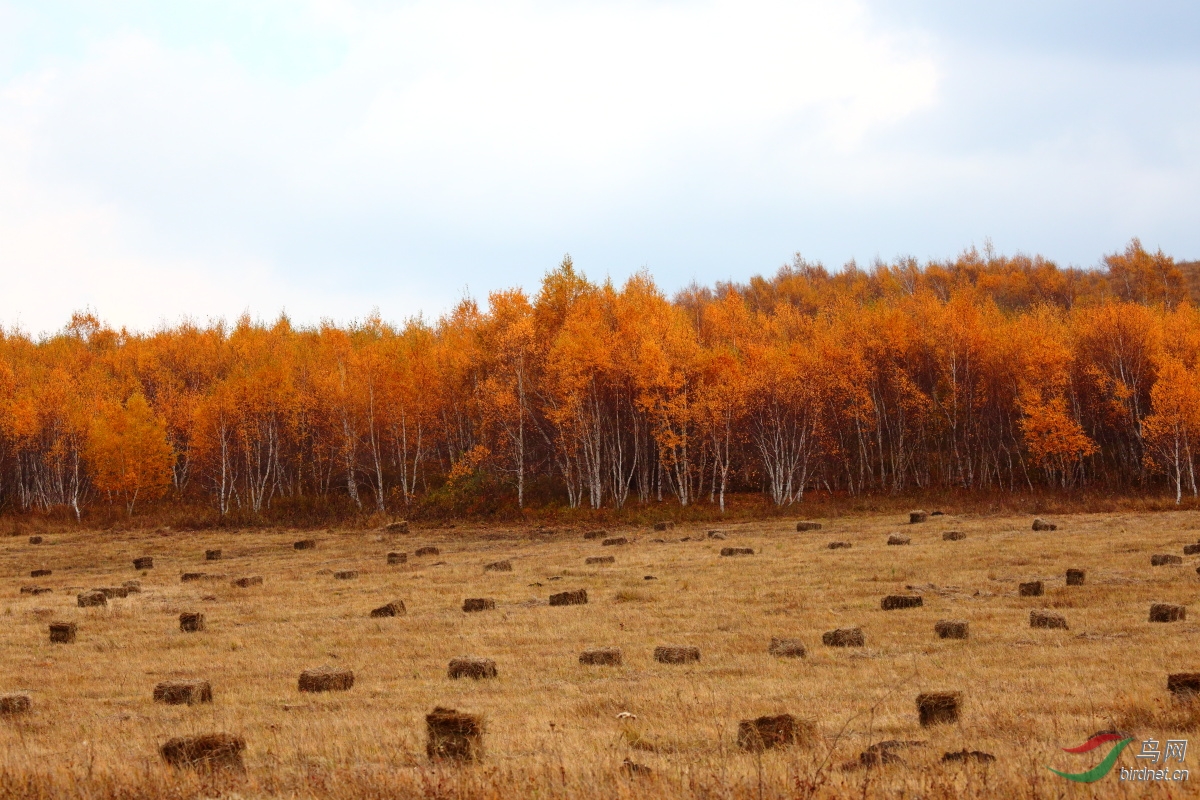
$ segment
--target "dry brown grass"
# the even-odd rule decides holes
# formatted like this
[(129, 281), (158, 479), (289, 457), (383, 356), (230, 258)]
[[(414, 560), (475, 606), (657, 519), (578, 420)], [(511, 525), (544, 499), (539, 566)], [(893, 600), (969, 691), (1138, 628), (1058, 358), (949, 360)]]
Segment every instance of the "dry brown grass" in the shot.
[[(1200, 512), (1057, 516), (1058, 532), (1033, 533), (1030, 517), (944, 516), (912, 528), (909, 547), (887, 547), (886, 535), (907, 519), (897, 514), (823, 520), (823, 530), (797, 534), (794, 519), (728, 525), (728, 536), (760, 555), (746, 560), (719, 558), (719, 542), (704, 541), (701, 524), (680, 533), (694, 541), (651, 544), (643, 531), (616, 531), (631, 540), (618, 564), (600, 569), (580, 565), (599, 545), (566, 528), (549, 537), (494, 526), (419, 533), (440, 548), (443, 564), (383, 565), (405, 537), (371, 532), (321, 532), (318, 550), (294, 551), (298, 531), (185, 533), (55, 532), (40, 546), (14, 536), (0, 541), (0, 694), (29, 692), (32, 711), (0, 720), (0, 797), (111, 799), (233, 797), (353, 798), (358, 797), (582, 798), (1089, 797), (1180, 796), (1178, 787), (1120, 783), (1114, 776), (1087, 787), (1072, 786), (1044, 768), (1088, 769), (1095, 760), (1060, 752), (1102, 729), (1127, 729), (1140, 738), (1200, 738), (1200, 706), (1174, 701), (1166, 690), (1166, 673), (1200, 671), (1196, 625), (1148, 623), (1150, 602), (1189, 603), (1199, 582), (1192, 563), (1150, 568), (1153, 553), (1177, 553), (1200, 535)], [(431, 764), (425, 754), (425, 715), (440, 705), (486, 718), (483, 761), (463, 768)], [(164, 741), (218, 731), (245, 737), (244, 773), (171, 769), (158, 753)], [(814, 737), (800, 745), (753, 754), (737, 748), (738, 721), (786, 712), (814, 722)], [(218, 546), (234, 574), (262, 574), (267, 580), (253, 590), (178, 581)], [(77, 592), (125, 580), (132, 556), (155, 557), (139, 592), (92, 609), (76, 606)], [(213, 704), (168, 706), (152, 701), (156, 683), (199, 675), (212, 682)], [(949, 690), (963, 692), (959, 722), (921, 729), (915, 703), (918, 693)], [(295, 676), (316, 663), (354, 670), (354, 688), (331, 694), (300, 694)], [(464, 653), (484, 653), (497, 662), (499, 678), (483, 681), (449, 680), (445, 664)], [(902, 753), (904, 765), (843, 769), (881, 740), (926, 741)], [(486, 576), (495, 611), (464, 615), (461, 603), (483, 588), (479, 565), (502, 556), (514, 558), (514, 571)], [(1030, 629), (1029, 611), (1044, 606), (1070, 609), (1070, 631)], [(701, 662), (672, 666), (652, 660), (656, 644), (699, 645)], [(821, 632), (859, 624), (867, 635), (865, 648), (825, 648)], [(580, 666), (578, 653), (598, 643), (622, 648), (621, 666)], [(33, 560), (53, 569), (48, 596), (19, 593)], [(588, 590), (589, 604), (549, 609), (546, 598), (564, 584)], [(783, 660), (767, 653), (772, 638), (783, 635), (805, 642), (808, 656)], [(50, 618), (79, 623), (74, 644), (51, 644), (45, 633)], [(914, 593), (924, 597), (923, 606), (896, 613), (880, 610), (882, 596)], [(969, 640), (938, 639), (933, 625), (948, 618), (970, 622)], [(996, 763), (941, 763), (942, 753), (967, 749), (995, 754)], [(374, 620), (363, 611), (400, 597), (408, 615)], [(181, 633), (179, 613), (203, 608), (206, 630)], [(1045, 597), (1021, 598), (1015, 586), (1029, 578), (1045, 581)], [(1087, 569), (1086, 585), (1066, 587), (1067, 567)], [(359, 580), (329, 582), (329, 573), (356, 568)], [(652, 768), (649, 776), (621, 769), (625, 758)], [(969, 533), (961, 542), (942, 541), (949, 528)], [(829, 551), (831, 540), (852, 542), (851, 549)]]

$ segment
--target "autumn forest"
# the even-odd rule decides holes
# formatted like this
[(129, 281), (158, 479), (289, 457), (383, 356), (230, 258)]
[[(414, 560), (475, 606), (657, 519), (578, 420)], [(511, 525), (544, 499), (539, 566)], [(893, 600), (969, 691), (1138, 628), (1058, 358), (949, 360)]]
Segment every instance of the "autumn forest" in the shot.
[(294, 326), (289, 320), (183, 323), (149, 332), (114, 331), (91, 313), (77, 313), (61, 332), (40, 337), (0, 329), (0, 510), (15, 515), (139, 514), (169, 507), (197, 508), (213, 519), (281, 519), (313, 513), (387, 515), (519, 514), (521, 508), (627, 509), (661, 503), (724, 510), (732, 496), (754, 495), (777, 507), (794, 506), (811, 496), (916, 495), (928, 490), (1002, 493), (1096, 491), (1170, 496), (1175, 502), (1195, 502), (1200, 435), (1200, 293), (1197, 266), (1147, 251), (1136, 240), (1092, 270), (1061, 268), (1039, 257), (1004, 257), (972, 250), (949, 262), (903, 261), (832, 272), (799, 259), (770, 278), (686, 289), (670, 298), (643, 272), (620, 286), (592, 283), (566, 257), (532, 297), (521, 290), (496, 291), (482, 304), (467, 299), (439, 320), (412, 319), (397, 327), (375, 315), (348, 325)]

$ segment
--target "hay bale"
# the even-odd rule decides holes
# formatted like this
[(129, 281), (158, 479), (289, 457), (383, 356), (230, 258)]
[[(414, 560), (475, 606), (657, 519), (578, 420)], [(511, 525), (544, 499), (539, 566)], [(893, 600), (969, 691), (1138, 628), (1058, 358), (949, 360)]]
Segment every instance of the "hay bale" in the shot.
[(170, 739), (159, 748), (164, 760), (173, 767), (201, 769), (207, 770), (226, 769), (243, 770), (242, 752), (245, 748), (245, 741), (242, 737), (226, 733), (215, 733), (191, 737), (179, 737)]
[(935, 623), (935, 632), (938, 637), (944, 639), (969, 639), (969, 625), (967, 621), (955, 620), (942, 620)]
[(916, 700), (920, 725), (924, 727), (939, 724), (953, 723), (958, 720), (961, 701), (961, 692), (931, 692), (919, 694)]
[(916, 595), (888, 595), (881, 599), (881, 609), (885, 611), (912, 608), (923, 606), (923, 597)]
[(601, 543), (602, 546), (620, 546), (628, 544), (628, 540), (624, 537), (613, 537), (604, 539)]
[(921, 510), (909, 512), (909, 524), (915, 524), (922, 523), (927, 521), (929, 516), (928, 512)]
[(1200, 673), (1174, 673), (1168, 675), (1167, 686), (1168, 692), (1180, 699), (1193, 699), (1200, 694)]
[(205, 617), (203, 613), (199, 612), (182, 612), (179, 617), (179, 626), (181, 631), (186, 632), (197, 632), (205, 630)]
[(153, 568), (153, 557), (149, 556), (144, 556), (133, 559), (133, 567), (137, 570), (148, 570)]
[(232, 581), (232, 585), (239, 588), (247, 588), (251, 586), (263, 585), (263, 580), (262, 576), (244, 576)]
[(1077, 569), (1068, 569), (1066, 572), (1066, 585), (1071, 586), (1075, 586), (1084, 585), (1085, 579), (1085, 571)]
[(401, 552), (389, 552), (387, 555), (387, 565), (399, 565), (406, 564), (407, 560), (407, 553)]
[(153, 701), (173, 705), (209, 703), (213, 702), (211, 685), (208, 680), (169, 680), (158, 683), (153, 690)]
[(926, 742), (911, 740), (886, 740), (871, 745), (859, 755), (857, 766), (868, 768), (905, 763), (896, 751), (900, 750), (925, 746)]
[(126, 590), (127, 594), (136, 594), (141, 592), (141, 585), (139, 580), (127, 580), (122, 583), (122, 587)]
[(359, 573), (355, 570), (342, 570), (334, 572), (333, 576), (335, 579), (344, 580), (356, 579)]
[(674, 529), (675, 525), (674, 521), (665, 521), (663, 522), (659, 522), (654, 525), (654, 530), (657, 532), (663, 532)]
[(707, 538), (711, 540), (720, 540), (722, 541), (726, 539), (725, 535), (719, 531), (715, 530), (707, 531)]
[(768, 649), (769, 654), (777, 657), (800, 658), (806, 657), (806, 649), (801, 640), (793, 638), (780, 638), (772, 637)]
[(861, 647), (865, 646), (865, 637), (861, 628), (857, 627), (851, 628), (841, 628), (823, 633), (822, 637), (822, 641), (825, 646), (834, 647)]
[(1038, 518), (1032, 522), (1032, 530), (1036, 532), (1049, 531), (1057, 531), (1057, 525), (1042, 519)]
[(743, 720), (739, 722), (737, 740), (738, 748), (755, 752), (794, 744), (800, 736), (801, 726), (798, 720), (789, 713), (772, 716), (764, 716), (751, 720)]
[(511, 561), (507, 560), (493, 562), (485, 565), (484, 570), (486, 572), (509, 572), (513, 571), (513, 567)]
[(651, 777), (654, 771), (648, 766), (637, 763), (626, 757), (623, 761), (621, 767), (622, 772), (628, 777), (632, 778), (639, 777)]
[(1200, 543), (1196, 543), (1192, 544), (1184, 545), (1183, 551), (1184, 555), (1191, 555), (1200, 554)]
[(20, 587), (19, 594), (29, 594), (35, 596), (47, 593), (51, 593), (52, 589), (48, 587), (30, 586), (29, 585)]
[(200, 572), (189, 572), (181, 574), (181, 582), (189, 582), (201, 580), (207, 577), (206, 573)]
[(592, 556), (585, 558), (585, 565), (611, 564), (615, 563), (615, 556)]
[(298, 691), (305, 692), (347, 691), (354, 685), (355, 677), (352, 670), (323, 666), (321, 667), (302, 671), (298, 680)]
[(1154, 554), (1151, 558), (1151, 566), (1178, 565), (1182, 564), (1182, 557), (1168, 554)]
[(469, 678), (478, 680), (483, 679), (496, 678), (498, 674), (495, 661), (491, 659), (469, 656), (465, 656), (452, 659), (449, 663), (448, 674), (450, 679)]
[(668, 646), (657, 646), (654, 651), (654, 660), (661, 663), (670, 664), (681, 664), (700, 661), (700, 652), (699, 647), (670, 645)]
[(585, 532), (583, 538), (587, 540), (603, 539), (608, 535), (606, 530), (593, 530), (591, 531)]
[(30, 575), (33, 578), (50, 576), (52, 574), (52, 570), (43, 568), (31, 570)]
[(77, 624), (73, 622), (54, 622), (49, 625), (49, 639), (51, 643), (72, 643), (76, 640), (77, 628)]
[(317, 543), (315, 539), (305, 539), (301, 540), (298, 540), (293, 543), (294, 550), (306, 550), (315, 549)]
[(601, 648), (594, 648), (586, 650), (580, 653), (579, 658), (579, 664), (585, 665), (621, 666), (623, 662), (623, 654), (621, 649), (616, 647), (605, 647)]
[(1044, 593), (1044, 585), (1042, 581), (1032, 581), (1028, 582), (1023, 582), (1019, 583), (1019, 596), (1042, 596)]
[(491, 610), (495, 608), (495, 600), (488, 598), (466, 598), (462, 608), (464, 612), (469, 613), (478, 612), (486, 610)]
[(948, 531), (943, 533), (942, 537), (943, 541), (960, 541), (966, 539), (966, 533), (959, 531)]
[(440, 551), (438, 547), (432, 546), (423, 546), (417, 548), (414, 552), (415, 557), (420, 557), (434, 555), (440, 555)]
[(1043, 609), (1030, 611), (1030, 628), (1057, 629), (1068, 629), (1067, 621), (1064, 616), (1058, 613)]
[(388, 523), (384, 528), (385, 532), (405, 534), (409, 533), (409, 523), (405, 520), (399, 520)]
[(43, 537), (35, 535), (34, 536), (30, 536), (28, 540), (29, 544), (34, 545), (43, 544)]
[(750, 555), (754, 555), (754, 551), (752, 548), (740, 547), (725, 547), (720, 550), (720, 556), (727, 557)]
[(945, 512), (941, 510), (935, 510), (930, 512), (930, 516), (941, 516), (945, 515)]
[(376, 618), (402, 616), (406, 614), (406, 608), (403, 601), (397, 600), (375, 609), (370, 612), (370, 617)]
[(893, 546), (910, 545), (910, 537), (896, 533), (894, 533), (889, 535), (886, 545)]
[(828, 549), (847, 549), (852, 547), (852, 543), (840, 541), (834, 541), (836, 542), (831, 542), (827, 545)]
[(222, 560), (222, 549), (209, 549), (205, 551), (205, 560), (210, 561)]
[(31, 708), (31, 698), (29, 694), (23, 693), (9, 693), (11, 694), (0, 695), (0, 715), (15, 715), (29, 712)]
[(946, 752), (941, 759), (943, 763), (965, 763), (969, 762), (986, 763), (991, 763), (997, 761), (994, 755), (978, 750), (969, 750), (965, 748), (962, 751), (956, 751)]
[(1186, 620), (1186, 607), (1182, 605), (1178, 605), (1162, 603), (1155, 603), (1151, 605), (1149, 613), (1149, 622), (1158, 622), (1165, 623)]
[(436, 707), (430, 714), (426, 715), (427, 739), (426, 753), (431, 761), (449, 760), (454, 761), (477, 761), (483, 758), (483, 744), (484, 722), (481, 716), (457, 712), (454, 708)]
[(128, 587), (122, 586), (118, 587), (99, 587), (91, 589), (90, 591), (103, 593), (107, 599), (122, 598), (126, 598), (129, 593)]
[(567, 591), (559, 593), (553, 594), (549, 597), (549, 606), (555, 606), (580, 605), (588, 603), (588, 597), (586, 589), (578, 589), (580, 590)]
[(92, 590), (93, 591), (84, 592), (77, 595), (77, 605), (80, 607), (100, 607), (107, 606), (107, 598), (104, 593), (100, 591)]
[(822, 529), (822, 523), (811, 521), (801, 521), (796, 523), (796, 532), (802, 532), (813, 531)]

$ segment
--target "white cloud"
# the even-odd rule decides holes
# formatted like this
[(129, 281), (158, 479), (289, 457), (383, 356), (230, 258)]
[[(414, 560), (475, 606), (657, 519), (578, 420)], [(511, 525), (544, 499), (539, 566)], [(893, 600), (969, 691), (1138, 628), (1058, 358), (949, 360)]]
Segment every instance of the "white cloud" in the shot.
[(62, 326), (72, 310), (89, 305), (114, 323), (145, 327), (182, 316), (290, 313), (302, 321), (359, 316), (378, 305), (388, 318), (445, 310), (468, 285), (475, 294), (515, 284), (529, 286), (568, 249), (593, 277), (649, 266), (667, 287), (767, 271), (796, 248), (835, 264), (848, 257), (945, 256), (990, 234), (1001, 249), (1043, 250), (1050, 257), (1090, 261), (1134, 235), (1169, 248), (1200, 244), (1192, 224), (1198, 199), (1196, 68), (1189, 62), (1104, 62), (1093, 52), (1006, 51), (993, 40), (983, 51), (906, 21), (886, 30), (865, 4), (766, 0), (556, 2), (516, 0), (383, 3), (317, 0), (303, 7), (275, 1), (216, 4), (206, 26), (188, 19), (110, 18), (92, 11), (78, 31), (27, 8), (14, 15), (0, 0), (0, 19), (21, 19), (23, 42), (48, 25), (70, 43), (0, 62), (0, 321), (42, 331)]
[[(413, 313), (470, 283), (493, 289), (494, 273), (432, 275), (441, 240), (535, 239), (549, 228), (606, 216), (632, 196), (659, 194), (662, 181), (732, 159), (736, 169), (766, 170), (779, 149), (850, 151), (870, 132), (932, 102), (937, 82), (932, 61), (873, 30), (859, 5), (816, 2), (661, 2), (549, 3), (509, 0), (501, 2), (415, 2), (395, 7), (322, 1), (309, 7), (309, 30), (341, 40), (346, 55), (335, 66), (297, 83), (246, 65), (220, 41), (173, 46), (134, 20), (98, 35), (78, 57), (53, 59), (0, 85), (0, 267), (11, 276), (0, 304), (0, 318), (38, 329), (58, 327), (73, 308), (89, 304), (117, 324), (144, 326), (181, 314), (232, 314), (246, 307), (269, 317), (285, 304), (307, 316), (360, 314), (372, 305), (370, 287), (349, 287), (388, 260), (388, 220), (420, 256), (406, 264), (402, 246), (393, 261), (415, 291), (396, 303), (395, 314)], [(340, 257), (345, 262), (340, 277), (323, 268)], [(325, 254), (311, 262), (304, 249)]]

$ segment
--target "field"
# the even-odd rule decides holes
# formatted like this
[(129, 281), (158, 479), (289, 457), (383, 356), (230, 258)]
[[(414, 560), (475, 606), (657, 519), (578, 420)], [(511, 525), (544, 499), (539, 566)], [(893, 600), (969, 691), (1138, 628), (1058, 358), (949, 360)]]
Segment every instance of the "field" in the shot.
[[(1100, 761), (1105, 749), (1078, 756), (1062, 752), (1101, 730), (1120, 729), (1136, 738), (1117, 763), (1138, 768), (1141, 739), (1197, 739), (1180, 768), (1200, 763), (1200, 709), (1167, 693), (1167, 673), (1200, 670), (1200, 629), (1192, 619), (1165, 624), (1147, 622), (1151, 602), (1190, 604), (1199, 583), (1194, 556), (1177, 565), (1151, 567), (1151, 554), (1175, 553), (1200, 538), (1200, 512), (1059, 516), (1057, 532), (1032, 532), (1029, 517), (939, 515), (916, 525), (897, 515), (822, 519), (822, 530), (798, 533), (793, 520), (725, 525), (723, 541), (706, 537), (710, 525), (609, 530), (631, 543), (613, 547), (583, 538), (584, 529), (528, 530), (469, 525), (401, 534), (355, 531), (60, 532), (31, 545), (24, 536), (0, 539), (0, 693), (30, 693), (31, 712), (0, 717), (0, 796), (21, 798), (296, 797), (920, 797), (1174, 797), (1190, 795), (1187, 784), (1121, 782), (1115, 773), (1092, 785), (1071, 784), (1046, 768), (1082, 773)], [(483, 762), (463, 768), (429, 763), (423, 717), (438, 705), (484, 715), (487, 727)], [(176, 770), (163, 764), (157, 748), (171, 736), (231, 732), (246, 738), (245, 772)], [(738, 720), (787, 712), (812, 722), (812, 734), (794, 747), (751, 753), (736, 745)], [(176, 706), (152, 702), (154, 684), (181, 676), (211, 680), (214, 703)], [(915, 697), (937, 689), (963, 693), (959, 722), (921, 728)], [(313, 694), (296, 690), (300, 671), (323, 665), (350, 668), (357, 678), (350, 691)], [(142, 591), (93, 610), (76, 607), (76, 592), (140, 579)], [(496, 660), (498, 679), (448, 679), (448, 660), (468, 653)], [(898, 752), (903, 762), (864, 769), (858, 757), (872, 743), (892, 739), (925, 742)], [(699, 646), (699, 663), (669, 666), (652, 659), (656, 645)], [(588, 646), (620, 646), (623, 666), (582, 666), (577, 655)], [(822, 632), (861, 625), (865, 648), (825, 648)], [(1031, 608), (1063, 613), (1070, 630), (1030, 629)], [(969, 640), (939, 640), (933, 626), (940, 619), (968, 620)], [(75, 644), (50, 644), (47, 626), (55, 619), (79, 623)], [(800, 638), (807, 658), (769, 656), (771, 637)], [(994, 754), (995, 763), (942, 763), (942, 754), (967, 748)], [(881, 598), (896, 593), (922, 596), (919, 608), (882, 611)], [(548, 606), (549, 594), (583, 587), (587, 605)], [(184, 634), (177, 619), (185, 611), (203, 611), (207, 630)], [(466, 615), (460, 608), (466, 597), (495, 598), (496, 609)], [(370, 619), (370, 609), (403, 599), (405, 616)], [(1018, 596), (1018, 582), (1044, 580), (1044, 597)], [(1065, 586), (1067, 568), (1087, 570), (1084, 586)], [(485, 563), (510, 558), (512, 572), (484, 572)], [(653, 771), (631, 777), (621, 766), (626, 758)], [(721, 557), (721, 547), (752, 547), (754, 555)], [(237, 588), (232, 579), (261, 574), (263, 585)], [(153, 555), (154, 569), (135, 571), (132, 558)], [(585, 565), (585, 556), (614, 555), (612, 565)], [(912, 537), (909, 546), (886, 545), (894, 531)], [(51, 594), (20, 594), (26, 584), (52, 587)], [(408, 552), (405, 565), (386, 565), (391, 551)], [(207, 579), (181, 583), (181, 572), (209, 572)], [(301, 537), (318, 540), (314, 550), (292, 549)], [(439, 547), (438, 555), (413, 556), (423, 544)], [(222, 561), (204, 561), (208, 548), (221, 548)], [(949, 529), (967, 533), (961, 541), (942, 540)], [(358, 570), (356, 579), (335, 579), (338, 570)], [(31, 579), (30, 570), (45, 567), (53, 574)]]

